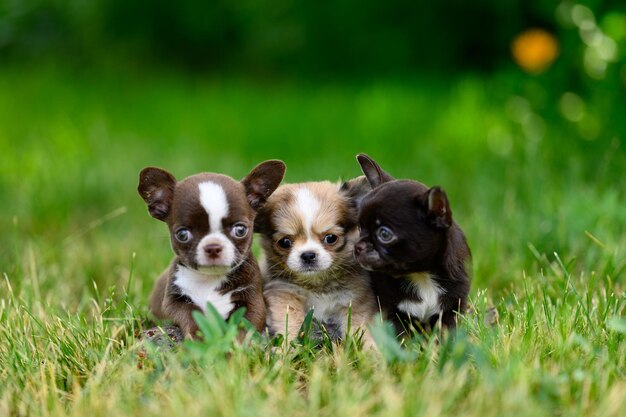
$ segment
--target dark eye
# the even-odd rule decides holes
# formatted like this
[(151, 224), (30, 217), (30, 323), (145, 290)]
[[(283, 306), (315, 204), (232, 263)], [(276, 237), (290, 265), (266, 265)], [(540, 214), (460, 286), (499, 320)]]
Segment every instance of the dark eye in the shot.
[(377, 234), (378, 240), (382, 243), (387, 244), (393, 242), (396, 238), (395, 234), (388, 228), (384, 226), (382, 226), (377, 230)]
[(328, 234), (324, 236), (323, 241), (324, 243), (328, 245), (332, 245), (336, 243), (338, 239), (338, 236), (333, 234)]
[(248, 231), (248, 227), (245, 224), (241, 223), (237, 223), (232, 227), (231, 231), (231, 235), (236, 238), (240, 239), (246, 236)]
[(289, 249), (292, 245), (292, 241), (287, 237), (285, 237), (277, 241), (278, 246), (279, 246), (284, 249)]
[(192, 233), (186, 228), (179, 228), (175, 233), (175, 239), (182, 243), (186, 243), (190, 241), (192, 237)]

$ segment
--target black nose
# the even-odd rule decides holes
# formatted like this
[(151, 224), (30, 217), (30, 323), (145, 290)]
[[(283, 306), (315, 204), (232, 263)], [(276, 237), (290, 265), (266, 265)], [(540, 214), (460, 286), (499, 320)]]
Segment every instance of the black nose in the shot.
[(355, 245), (354, 250), (356, 254), (358, 254), (366, 250), (367, 246), (366, 242), (362, 241), (360, 241)]
[(204, 247), (205, 252), (209, 258), (214, 259), (219, 257), (222, 250), (223, 249), (221, 245), (217, 244), (210, 244)]
[(317, 256), (315, 252), (304, 252), (301, 254), (301, 258), (304, 263), (309, 264), (314, 263), (316, 259), (316, 255)]

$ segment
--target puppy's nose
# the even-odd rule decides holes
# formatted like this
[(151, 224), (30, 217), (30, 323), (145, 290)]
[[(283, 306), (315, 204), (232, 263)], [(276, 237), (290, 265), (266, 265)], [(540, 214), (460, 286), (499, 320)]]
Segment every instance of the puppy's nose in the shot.
[(360, 241), (355, 245), (354, 249), (356, 254), (360, 254), (362, 252), (366, 250), (367, 246), (366, 242), (362, 241)]
[(316, 259), (317, 254), (314, 252), (309, 252), (311, 251), (307, 252), (303, 252), (301, 255), (301, 258), (304, 263), (309, 264), (314, 263)]
[(210, 244), (205, 246), (204, 250), (208, 257), (212, 259), (218, 258), (223, 249), (222, 245), (216, 244)]

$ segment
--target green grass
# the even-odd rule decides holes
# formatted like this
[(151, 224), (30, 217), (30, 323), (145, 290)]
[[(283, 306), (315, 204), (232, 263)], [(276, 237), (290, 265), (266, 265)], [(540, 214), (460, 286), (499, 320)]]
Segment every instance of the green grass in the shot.
[[(7, 68), (0, 71), (0, 273), (0, 415), (186, 415), (323, 415), (417, 415), (622, 416), (626, 411), (626, 300), (625, 292), (626, 200), (623, 173), (626, 157), (619, 138), (586, 142), (564, 135), (560, 121), (545, 119), (546, 133), (540, 140), (529, 138), (507, 111), (508, 94), (494, 81), (470, 78), (449, 82), (433, 79), (319, 85), (302, 83), (191, 78), (176, 74), (72, 73), (66, 70)], [(181, 178), (206, 169), (241, 177), (263, 158), (282, 158), (288, 165), (287, 181), (348, 178), (359, 174), (355, 153), (368, 152), (393, 174), (445, 186), (456, 218), (466, 232), (474, 255), (472, 300), (476, 313), (465, 316), (457, 341), (438, 344), (434, 340), (411, 343), (399, 351), (382, 336), (383, 357), (357, 350), (353, 345), (315, 349), (303, 343), (269, 346), (254, 341), (244, 346), (216, 340), (167, 352), (148, 348), (147, 356), (138, 354), (144, 346), (133, 335), (147, 324), (147, 298), (154, 280), (171, 258), (165, 226), (151, 219), (135, 190), (138, 172), (146, 165), (164, 166)], [(496, 327), (484, 323), (485, 309), (495, 305), (500, 317)]]

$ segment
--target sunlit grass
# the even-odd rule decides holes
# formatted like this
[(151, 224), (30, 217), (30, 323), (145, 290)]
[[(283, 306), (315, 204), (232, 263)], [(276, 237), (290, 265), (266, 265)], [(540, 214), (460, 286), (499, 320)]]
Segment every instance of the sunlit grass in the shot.
[[(251, 415), (481, 415), (546, 415), (617, 416), (626, 413), (626, 298), (624, 294), (626, 214), (621, 164), (626, 157), (610, 143), (589, 143), (605, 159), (591, 160), (573, 144), (563, 143), (550, 124), (541, 143), (528, 143), (488, 81), (468, 78), (449, 85), (433, 80), (390, 81), (350, 85), (264, 84), (238, 80), (202, 80), (173, 75), (72, 74), (62, 71), (8, 69), (0, 71), (0, 264), (3, 275), (0, 285), (0, 415)], [(454, 215), (466, 232), (474, 255), (472, 302), (475, 312), (464, 317), (457, 340), (413, 342), (399, 348), (380, 331), (381, 355), (360, 351), (352, 345), (315, 348), (305, 342), (239, 345), (213, 341), (166, 351), (151, 350), (134, 336), (147, 324), (147, 297), (155, 278), (171, 259), (166, 226), (149, 217), (135, 190), (139, 170), (146, 165), (166, 166), (180, 178), (205, 169), (240, 177), (263, 158), (281, 158), (288, 163), (287, 181), (358, 176), (355, 153), (370, 152), (390, 173), (444, 186), (451, 198)], [(510, 149), (493, 144), (493, 125), (510, 134)], [(499, 313), (496, 326), (487, 324), (484, 316), (492, 305)]]
[[(147, 346), (147, 354), (138, 355), (143, 343), (132, 337), (146, 313), (132, 308), (133, 304), (142, 305), (139, 294), (111, 298), (102, 295), (72, 313), (59, 306), (60, 302), (42, 303), (32, 290), (33, 282), (25, 282), (24, 290), (18, 295), (4, 281), (0, 331), (4, 341), (0, 349), (3, 379), (11, 382), (0, 389), (2, 409), (32, 415), (78, 415), (93, 414), (156, 415), (165, 412), (176, 415), (273, 415), (288, 409), (290, 415), (335, 415), (348, 413), (379, 416), (422, 413), (481, 415), (550, 415), (555, 412), (570, 415), (621, 415), (626, 408), (625, 387), (626, 353), (624, 313), (626, 298), (610, 280), (584, 276), (573, 278), (566, 270), (557, 268), (543, 274), (525, 277), (515, 291), (494, 299), (481, 290), (472, 297), (475, 313), (466, 315), (455, 340), (407, 342), (402, 349), (412, 355), (384, 355), (327, 345), (319, 350), (298, 342), (273, 346), (262, 339), (241, 346), (232, 341), (229, 350), (222, 338), (180, 347), (174, 351), (159, 351)], [(495, 326), (485, 322), (485, 311), (494, 303), (500, 315)], [(380, 337), (381, 348), (393, 341)], [(36, 277), (27, 275), (24, 280), (30, 281)]]

